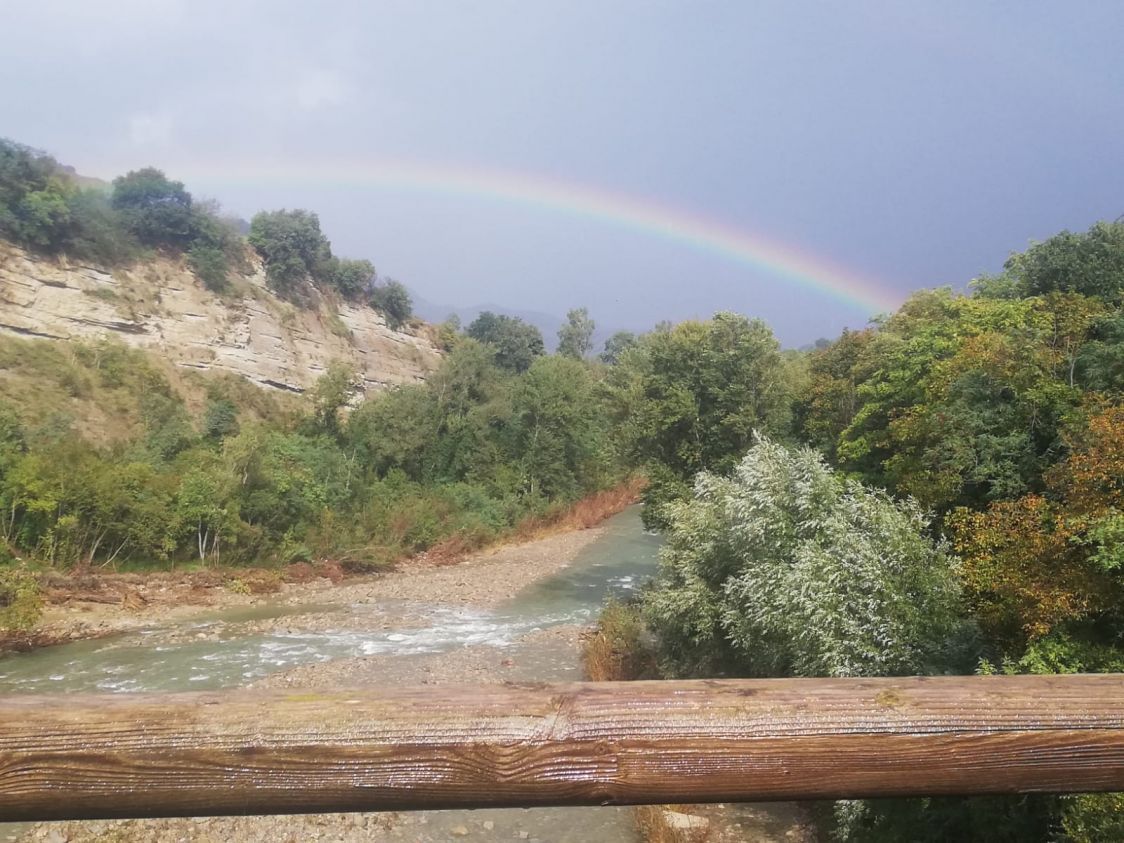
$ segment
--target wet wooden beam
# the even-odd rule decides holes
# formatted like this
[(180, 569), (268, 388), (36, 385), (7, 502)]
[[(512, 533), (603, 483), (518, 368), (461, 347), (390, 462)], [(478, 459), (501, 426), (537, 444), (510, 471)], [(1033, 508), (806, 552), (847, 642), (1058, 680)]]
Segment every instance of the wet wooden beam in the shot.
[(19, 697), (0, 698), (0, 820), (224, 815), (468, 807), (621, 804), (1124, 790), (1124, 676), (1119, 675), (822, 680), (704, 681), (382, 688), (335, 692), (223, 692), (203, 694)]

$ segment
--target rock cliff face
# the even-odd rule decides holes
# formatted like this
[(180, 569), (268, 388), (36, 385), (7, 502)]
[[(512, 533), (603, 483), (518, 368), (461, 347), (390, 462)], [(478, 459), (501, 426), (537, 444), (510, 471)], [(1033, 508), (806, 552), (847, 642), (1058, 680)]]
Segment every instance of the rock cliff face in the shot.
[(429, 340), (410, 329), (391, 330), (382, 316), (370, 308), (324, 301), (304, 310), (281, 300), (267, 289), (261, 264), (237, 279), (232, 293), (220, 297), (208, 291), (182, 262), (160, 258), (127, 270), (108, 270), (44, 259), (0, 241), (0, 332), (52, 340), (89, 339), (112, 335), (130, 345), (151, 350), (184, 367), (237, 373), (264, 387), (300, 392), (311, 386), (333, 360), (341, 360), (353, 366), (361, 378), (364, 392), (423, 380), (439, 363), (440, 353)]

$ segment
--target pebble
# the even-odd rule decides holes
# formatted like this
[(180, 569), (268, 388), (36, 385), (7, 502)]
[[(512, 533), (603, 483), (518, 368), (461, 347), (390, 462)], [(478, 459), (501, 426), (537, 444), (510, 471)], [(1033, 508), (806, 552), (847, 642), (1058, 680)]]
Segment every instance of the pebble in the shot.
[[(387, 814), (233, 818), (200, 818), (195, 821), (157, 820), (71, 823), (61, 827), (39, 824), (27, 835), (37, 843), (89, 843), (112, 840), (133, 843), (189, 843), (193, 841), (234, 841), (249, 843), (287, 843), (291, 841), (320, 841), (401, 840), (494, 839), (498, 822), (504, 837), (532, 843), (539, 840), (528, 831), (512, 831), (505, 821), (480, 820), (467, 816), (435, 817), (435, 829), (428, 829), (427, 814)], [(592, 530), (559, 536), (492, 554), (487, 565), (474, 566), (472, 573), (441, 568), (387, 578), (368, 588), (370, 599), (418, 600), (424, 602), (469, 602), (484, 610), (507, 598), (513, 590), (552, 572), (601, 532)], [(495, 648), (480, 647), (419, 658), (402, 659), (384, 655), (305, 665), (255, 683), (262, 687), (330, 687), (343, 684), (416, 683), (501, 681), (513, 674), (496, 670), (497, 664), (525, 672), (530, 667), (511, 658), (497, 660)], [(242, 634), (290, 629), (296, 632), (335, 628), (341, 624), (339, 610), (311, 609), (308, 614), (230, 624), (226, 629)], [(406, 604), (405, 609), (353, 616), (366, 619), (366, 629), (407, 629), (406, 623), (421, 624), (428, 616)], [(217, 630), (177, 630), (173, 622), (161, 640), (191, 641), (219, 638)], [(358, 599), (360, 589), (345, 585), (331, 591), (334, 603)], [(577, 634), (553, 628), (545, 634), (553, 638)], [(459, 824), (450, 829), (447, 823), (463, 820), (473, 825)]]

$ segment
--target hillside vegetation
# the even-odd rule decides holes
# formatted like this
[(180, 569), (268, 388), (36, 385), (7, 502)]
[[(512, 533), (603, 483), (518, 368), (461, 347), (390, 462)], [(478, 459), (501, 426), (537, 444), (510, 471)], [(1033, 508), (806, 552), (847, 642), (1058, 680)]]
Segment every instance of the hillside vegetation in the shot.
[(384, 314), (391, 325), (402, 325), (412, 317), (411, 301), (405, 287), (392, 279), (379, 279), (371, 261), (342, 259), (334, 254), (315, 213), (304, 210), (262, 211), (248, 224), (248, 238), (241, 236), (246, 224), (240, 220), (222, 216), (216, 203), (197, 201), (181, 182), (170, 179), (161, 171), (150, 166), (115, 178), (108, 190), (80, 178), (46, 154), (9, 140), (0, 139), (0, 238), (46, 255), (62, 255), (108, 268), (138, 262), (153, 250), (184, 256), (192, 271), (212, 292), (227, 292), (233, 273), (245, 269), (249, 246), (263, 259), (271, 288), (279, 295), (295, 303), (308, 305), (322, 292), (370, 305)]
[[(626, 467), (613, 455), (603, 409), (602, 372), (571, 355), (544, 356), (542, 338), (532, 326), (486, 314), (462, 336), (454, 324), (431, 331), (447, 353), (427, 383), (366, 396), (352, 365), (339, 359), (302, 395), (260, 390), (239, 377), (189, 369), (107, 338), (64, 343), (0, 338), (0, 559), (0, 609), (14, 606), (28, 582), (17, 559), (36, 568), (72, 570), (267, 564), (330, 558), (354, 569), (373, 568), (439, 545), (444, 553), (477, 546), (519, 525), (543, 524), (576, 500), (626, 479)], [(200, 282), (234, 303), (240, 262), (258, 255), (271, 289), (300, 309), (326, 299), (374, 306), (394, 328), (412, 320), (408, 292), (397, 282), (378, 279), (370, 262), (335, 257), (314, 213), (300, 210), (263, 211), (244, 227), (152, 168), (134, 171), (105, 186), (89, 186), (42, 153), (3, 140), (0, 144), (0, 237), (43, 256), (105, 268), (150, 266), (155, 256), (186, 261)], [(531, 342), (516, 364), (507, 353), (514, 335)], [(592, 331), (590, 322), (575, 329), (575, 342)], [(109, 291), (82, 288), (99, 301)]]
[[(1124, 671), (1124, 222), (1060, 234), (1011, 257), (1000, 275), (977, 278), (967, 295), (944, 289), (916, 292), (900, 309), (811, 352), (783, 352), (767, 324), (731, 313), (611, 338), (599, 360), (589, 359), (593, 322), (585, 308), (573, 309), (560, 334), (559, 354), (546, 355), (540, 331), (518, 319), (485, 313), (464, 329), (451, 322), (438, 331), (446, 355), (426, 382), (374, 394), (349, 409), (355, 373), (337, 363), (300, 397), (262, 394), (238, 379), (186, 374), (118, 344), (0, 342), (0, 515), (6, 556), (0, 564), (0, 623), (27, 623), (36, 609), (33, 569), (271, 563), (330, 557), (360, 570), (432, 548), (470, 548), (641, 472), (647, 477), (645, 521), (668, 534), (658, 578), (635, 607), (613, 606), (590, 660), (604, 676), (623, 666), (670, 676), (862, 676), (922, 673), (1055, 673)], [(0, 147), (0, 233), (33, 248), (105, 261), (134, 260), (146, 249), (177, 250), (218, 287), (241, 249), (255, 248), (276, 291), (299, 306), (322, 294), (370, 300), (393, 320), (409, 319), (403, 289), (377, 282), (370, 263), (337, 260), (309, 211), (274, 211), (254, 217), (247, 241), (156, 170), (131, 173), (96, 195), (67, 181), (50, 160), (10, 144)], [(1112, 795), (840, 802), (824, 815), (835, 840), (1124, 840), (1124, 798)]]
[[(779, 356), (763, 330), (741, 326), (728, 336), (722, 320), (650, 334), (624, 350), (612, 372), (617, 441), (651, 476), (648, 520), (667, 528), (659, 578), (637, 607), (656, 636), (664, 676), (847, 676), (977, 672), (1032, 673), (1124, 671), (1124, 223), (1098, 223), (1082, 235), (1065, 232), (1010, 258), (1002, 274), (976, 279), (968, 296), (945, 289), (917, 292), (896, 312), (805, 355)], [(839, 803), (826, 824), (835, 839), (874, 841), (1124, 839), (1124, 798), (1097, 796), (906, 800)], [(594, 641), (619, 664), (638, 637), (617, 609)]]

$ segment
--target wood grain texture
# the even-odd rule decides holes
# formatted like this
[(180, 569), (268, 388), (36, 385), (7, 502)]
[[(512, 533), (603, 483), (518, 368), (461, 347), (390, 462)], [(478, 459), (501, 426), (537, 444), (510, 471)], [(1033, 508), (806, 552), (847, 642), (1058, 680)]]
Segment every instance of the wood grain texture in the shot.
[(735, 801), (922, 795), (1124, 790), (1124, 675), (1053, 676), (647, 682), (369, 689), (328, 693), (236, 692), (169, 695), (10, 697), (0, 700), (0, 821), (473, 807)]

